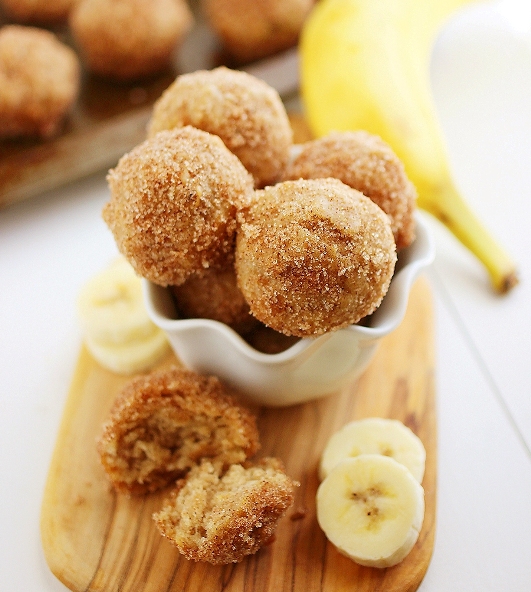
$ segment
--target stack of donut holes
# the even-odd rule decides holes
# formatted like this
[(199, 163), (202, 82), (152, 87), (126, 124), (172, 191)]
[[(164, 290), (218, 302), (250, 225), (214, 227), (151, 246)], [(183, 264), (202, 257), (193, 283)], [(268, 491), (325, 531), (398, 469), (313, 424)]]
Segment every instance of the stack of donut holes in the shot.
[[(416, 195), (400, 161), (385, 142), (365, 132), (336, 133), (295, 146), (288, 116), (277, 92), (261, 80), (241, 71), (221, 67), (179, 76), (154, 105), (146, 140), (121, 158), (108, 175), (110, 197), (102, 213), (118, 247), (139, 275), (172, 291), (180, 317), (211, 318), (231, 326), (247, 338), (269, 331), (288, 340), (316, 336), (358, 322), (378, 308), (393, 276), (398, 251), (414, 241), (413, 213)], [(252, 459), (260, 444), (254, 416), (216, 378), (173, 367), (131, 379), (116, 399), (97, 445), (102, 464), (116, 491), (130, 495), (145, 494), (166, 486), (173, 486), (161, 509), (152, 516), (159, 531), (189, 560), (221, 564), (241, 561), (270, 541), (280, 519), (293, 504), (296, 484), (285, 472), (280, 458)], [(276, 338), (268, 353), (279, 351), (286, 343)]]
[(288, 338), (313, 337), (357, 323), (376, 310), (388, 290), (399, 251), (413, 242), (416, 193), (395, 153), (379, 137), (363, 132), (339, 132), (295, 146), (289, 119), (278, 93), (264, 82), (244, 72), (221, 67), (179, 76), (154, 105), (146, 140), (120, 159), (108, 175), (111, 196), (102, 213), (120, 251), (142, 277), (173, 291), (180, 317), (210, 318), (227, 324), (242, 334), (264, 327)]
[[(54, 137), (60, 133), (80, 94), (81, 65), (90, 73), (119, 83), (141, 81), (170, 70), (197, 17), (205, 19), (219, 43), (224, 63), (242, 64), (268, 56), (296, 45), (302, 26), (315, 0), (268, 0), (258, 3), (253, 0), (203, 0), (197, 3), (195, 15), (187, 0), (0, 0), (0, 10), (9, 24), (0, 27), (0, 138), (33, 137), (39, 139)], [(72, 39), (73, 50), (63, 40), (65, 31)]]

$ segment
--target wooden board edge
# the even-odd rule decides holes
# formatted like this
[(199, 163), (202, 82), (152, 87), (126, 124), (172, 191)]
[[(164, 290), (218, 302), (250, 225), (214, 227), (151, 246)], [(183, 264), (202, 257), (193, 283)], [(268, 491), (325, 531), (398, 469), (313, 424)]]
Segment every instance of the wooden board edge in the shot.
[[(73, 590), (97, 590), (91, 583), (96, 573), (85, 574), (86, 585), (79, 586), (79, 573), (73, 575), (64, 566), (69, 564), (68, 545), (65, 545), (60, 556), (54, 553), (61, 542), (55, 537), (53, 516), (50, 511), (54, 504), (56, 477), (60, 467), (57, 447), (68, 429), (69, 421), (79, 405), (79, 393), (90, 369), (90, 365), (94, 363), (84, 348), (82, 348), (76, 367), (61, 421), (55, 449), (51, 462), (43, 498), (41, 514), (41, 537), (46, 560), (53, 574), (65, 585)], [(431, 451), (424, 482), (433, 484), (427, 492), (427, 507), (432, 508), (430, 521), (426, 521), (421, 532), (422, 561), (409, 567), (399, 592), (414, 592), (421, 584), (429, 565), (433, 551), (435, 538), (436, 516), (437, 436), (436, 421), (435, 378), (433, 374), (428, 378), (431, 402), (428, 415), (429, 419), (424, 429), (429, 435), (429, 441), (424, 442)], [(432, 308), (431, 293), (427, 280), (422, 277), (417, 280), (412, 298), (412, 305), (419, 305)], [(337, 551), (328, 543), (326, 554), (337, 555)], [(432, 360), (431, 365), (434, 369), (434, 351), (430, 351), (429, 355)], [(384, 588), (387, 592), (394, 592), (395, 588), (391, 586)], [(391, 577), (394, 568), (389, 568), (388, 572)], [(402, 568), (406, 565), (399, 564), (398, 569)], [(362, 592), (365, 588), (358, 588)], [(337, 556), (333, 561), (338, 561)]]

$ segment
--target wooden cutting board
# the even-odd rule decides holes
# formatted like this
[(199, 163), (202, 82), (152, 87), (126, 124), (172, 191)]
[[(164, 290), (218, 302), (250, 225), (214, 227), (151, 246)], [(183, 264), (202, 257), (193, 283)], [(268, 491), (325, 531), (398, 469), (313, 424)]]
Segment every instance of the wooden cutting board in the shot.
[[(372, 362), (361, 378), (343, 391), (320, 400), (282, 409), (256, 409), (262, 445), (261, 454), (278, 456), (284, 461), (288, 474), (301, 482), (294, 505), (280, 523), (273, 542), (239, 564), (219, 566), (189, 562), (156, 531), (150, 515), (160, 507), (164, 492), (131, 499), (115, 493), (108, 484), (95, 450), (95, 441), (113, 399), (126, 380), (104, 370), (82, 349), (66, 404), (44, 494), (41, 518), (42, 543), (49, 567), (59, 580), (74, 592), (214, 592), (221, 591), (280, 592), (285, 591), (306, 592), (355, 590), (359, 592), (410, 592), (417, 589), (428, 567), (434, 545), (436, 498), (436, 416), (434, 378), (434, 335), (431, 290), (427, 281), (421, 277), (413, 288), (406, 317), (398, 329), (382, 341)], [(349, 420), (370, 416), (397, 418), (413, 429), (423, 441), (428, 453), (424, 479), (426, 514), (419, 540), (407, 558), (397, 566), (382, 570), (359, 566), (337, 552), (327, 540), (316, 522), (315, 497), (318, 484), (317, 464), (328, 437)], [(170, 355), (161, 365), (176, 362)]]

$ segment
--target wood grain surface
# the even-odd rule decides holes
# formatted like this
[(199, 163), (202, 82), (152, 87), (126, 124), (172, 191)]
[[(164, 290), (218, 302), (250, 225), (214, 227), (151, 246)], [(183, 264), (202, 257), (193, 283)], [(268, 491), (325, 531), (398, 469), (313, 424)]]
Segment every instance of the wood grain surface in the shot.
[[(126, 379), (102, 370), (82, 348), (66, 404), (44, 494), (41, 517), (42, 542), (47, 563), (55, 576), (74, 592), (193, 592), (197, 591), (306, 592), (355, 590), (359, 592), (411, 592), (418, 588), (429, 564), (434, 544), (436, 492), (436, 416), (434, 378), (433, 310), (430, 285), (421, 277), (413, 288), (406, 317), (398, 329), (382, 341), (369, 367), (359, 380), (343, 391), (317, 401), (280, 409), (256, 408), (262, 445), (261, 455), (276, 455), (284, 461), (288, 474), (301, 482), (294, 505), (280, 523), (273, 542), (239, 564), (220, 566), (189, 562), (158, 533), (150, 515), (159, 508), (165, 492), (134, 498), (116, 494), (109, 485), (96, 453), (95, 442), (112, 401)], [(423, 441), (428, 453), (424, 479), (426, 514), (419, 540), (407, 558), (397, 566), (383, 570), (359, 566), (340, 554), (326, 539), (315, 519), (315, 495), (318, 484), (317, 464), (328, 437), (349, 420), (370, 416), (397, 418), (413, 429)], [(170, 355), (161, 365), (176, 362)]]

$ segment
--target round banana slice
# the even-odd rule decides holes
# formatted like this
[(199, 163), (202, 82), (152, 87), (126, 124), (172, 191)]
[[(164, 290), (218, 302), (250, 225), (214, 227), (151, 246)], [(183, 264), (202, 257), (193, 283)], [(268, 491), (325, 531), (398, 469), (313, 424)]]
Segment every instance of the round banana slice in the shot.
[(97, 342), (103, 344), (123, 344), (134, 340), (146, 338), (155, 333), (157, 328), (149, 318), (143, 300), (141, 281), (125, 258), (119, 257), (85, 284), (80, 291), (77, 303), (78, 316), (84, 333)]
[(343, 461), (336, 465), (319, 487), (317, 493), (317, 519), (327, 538), (339, 551), (361, 565), (383, 568), (397, 564), (404, 559), (416, 543), (424, 518), (424, 490), (408, 469), (390, 457), (374, 454), (364, 454)]
[(319, 469), (319, 476), (321, 480), (325, 479), (334, 466), (344, 459), (357, 456), (361, 454), (378, 454), (390, 457), (407, 467), (418, 482), (422, 482), (425, 468), (426, 452), (422, 441), (406, 426), (398, 420), (374, 417), (350, 422), (332, 435), (328, 441), (322, 454)]
[(118, 374), (129, 375), (149, 370), (169, 351), (169, 343), (164, 332), (158, 329), (143, 340), (135, 340), (122, 344), (116, 344), (100, 343), (89, 336), (85, 336), (86, 347), (94, 358), (101, 366)]

